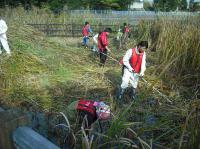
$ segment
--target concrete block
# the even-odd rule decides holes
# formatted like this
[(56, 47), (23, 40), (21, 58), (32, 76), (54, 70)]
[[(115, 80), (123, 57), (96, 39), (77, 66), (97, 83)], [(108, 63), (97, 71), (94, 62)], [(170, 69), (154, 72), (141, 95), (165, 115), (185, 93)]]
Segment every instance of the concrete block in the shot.
[(14, 144), (16, 148), (17, 149), (61, 149), (55, 145), (51, 142), (36, 132), (32, 129), (28, 127), (18, 127), (13, 133), (13, 138)]
[(26, 115), (22, 113), (8, 111), (4, 111), (0, 113), (0, 149), (13, 149), (12, 137), (12, 133), (17, 127), (27, 125), (29, 124), (29, 120), (27, 116), (28, 115)]
[(4, 112), (5, 110), (4, 109), (0, 107), (0, 112)]

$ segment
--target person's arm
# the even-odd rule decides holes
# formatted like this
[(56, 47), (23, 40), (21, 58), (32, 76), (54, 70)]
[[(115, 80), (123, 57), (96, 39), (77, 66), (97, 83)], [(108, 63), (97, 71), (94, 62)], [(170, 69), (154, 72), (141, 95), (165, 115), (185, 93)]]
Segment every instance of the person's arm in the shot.
[(111, 52), (111, 50), (107, 47), (109, 46), (105, 46), (105, 47), (107, 50), (107, 51)]
[(144, 76), (144, 73), (146, 69), (146, 52), (144, 52), (142, 60), (141, 69), (139, 76), (140, 74), (140, 76)]
[(8, 28), (6, 22), (4, 20), (0, 20), (0, 34), (2, 34), (6, 33), (6, 32)]
[(97, 45), (98, 43), (98, 34), (96, 34), (93, 38), (94, 41)]
[(130, 62), (129, 62), (132, 55), (132, 49), (131, 49), (127, 50), (127, 51), (124, 57), (123, 58), (123, 62), (126, 68), (131, 72), (133, 71), (133, 69), (130, 64)]
[(89, 34), (90, 33), (94, 33), (93, 32), (91, 28), (90, 26), (88, 29)]

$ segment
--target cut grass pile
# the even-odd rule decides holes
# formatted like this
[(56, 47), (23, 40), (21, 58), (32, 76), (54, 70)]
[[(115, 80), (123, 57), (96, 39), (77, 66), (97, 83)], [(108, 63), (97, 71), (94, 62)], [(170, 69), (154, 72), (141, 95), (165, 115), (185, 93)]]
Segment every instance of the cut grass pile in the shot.
[(71, 46), (70, 40), (66, 41), (66, 39), (56, 38), (47, 38), (41, 33), (26, 25), (10, 24), (8, 33), (9, 41), (13, 56), (9, 57), (5, 54), (2, 55), (1, 64), (1, 88), (3, 95), (1, 101), (10, 104), (21, 102), (25, 100), (29, 100), (39, 102), (46, 108), (50, 108), (53, 104), (55, 97), (65, 100), (69, 97), (73, 97), (76, 99), (82, 97), (91, 98), (89, 91), (95, 96), (99, 96), (101, 94), (94, 91), (97, 90), (102, 91), (105, 97), (111, 90), (111, 86), (104, 73), (108, 70), (107, 68), (103, 69), (98, 66), (98, 60), (92, 59), (88, 49), (78, 48), (75, 46)]

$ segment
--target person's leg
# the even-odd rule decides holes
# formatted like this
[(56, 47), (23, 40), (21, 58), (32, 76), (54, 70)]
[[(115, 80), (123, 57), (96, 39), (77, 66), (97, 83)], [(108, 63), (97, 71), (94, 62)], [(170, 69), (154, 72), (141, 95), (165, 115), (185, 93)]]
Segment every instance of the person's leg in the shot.
[(121, 88), (120, 86), (118, 93), (117, 98), (119, 101), (120, 103), (123, 98), (124, 92), (125, 92), (125, 88)]
[(84, 110), (82, 110), (79, 112), (81, 119), (81, 123), (85, 131), (87, 136), (89, 136), (90, 130), (91, 129), (93, 128), (91, 127), (94, 122), (95, 122), (97, 118), (96, 117), (92, 117), (94, 116), (90, 113)]
[(121, 49), (122, 45), (122, 38), (120, 36), (119, 43), (119, 51)]
[(107, 50), (104, 50), (103, 53), (103, 64), (105, 64), (107, 59)]
[(82, 45), (84, 45), (84, 36), (82, 40)]
[(136, 98), (136, 88), (133, 88), (132, 86), (131, 95), (131, 97), (134, 101)]
[(3, 52), (1, 51), (3, 48), (1, 41), (0, 39), (0, 54)]
[(85, 41), (85, 45), (88, 49), (89, 44), (88, 46), (89, 42), (89, 37), (86, 37)]
[(124, 75), (124, 71), (125, 67), (123, 64), (121, 72), (122, 76)]
[(86, 39), (87, 39), (84, 35), (83, 40), (83, 46), (87, 45), (86, 44)]
[(134, 73), (133, 73), (130, 78), (130, 83), (132, 87), (131, 93), (131, 97), (133, 100), (136, 99), (136, 89), (138, 84), (139, 78), (138, 74)]
[(92, 48), (93, 54), (93, 56), (96, 57), (99, 55), (98, 51), (99, 53), (97, 46), (98, 45), (93, 45), (93, 50)]
[(100, 53), (100, 66), (104, 66), (107, 58), (107, 51), (105, 50), (101, 52)]
[(118, 96), (118, 100), (121, 100), (123, 97), (123, 93), (124, 95), (125, 90), (128, 86), (128, 85), (130, 78), (131, 73), (129, 72), (127, 68), (124, 68), (124, 73), (122, 77), (122, 82), (121, 86), (119, 90)]
[(127, 43), (128, 37), (128, 33), (126, 32), (124, 36), (124, 48), (127, 49)]
[(7, 53), (7, 54), (11, 54), (9, 46), (7, 40), (6, 34), (2, 34), (0, 37), (0, 41), (1, 41), (3, 47)]
[(100, 59), (100, 66), (103, 66), (103, 55), (101, 51), (99, 55)]

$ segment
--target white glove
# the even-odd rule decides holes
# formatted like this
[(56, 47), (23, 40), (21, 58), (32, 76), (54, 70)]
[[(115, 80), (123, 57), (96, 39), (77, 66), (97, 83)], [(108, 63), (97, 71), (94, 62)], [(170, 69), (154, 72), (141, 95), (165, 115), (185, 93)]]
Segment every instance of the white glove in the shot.
[(143, 74), (139, 74), (139, 77), (143, 77), (145, 75)]

